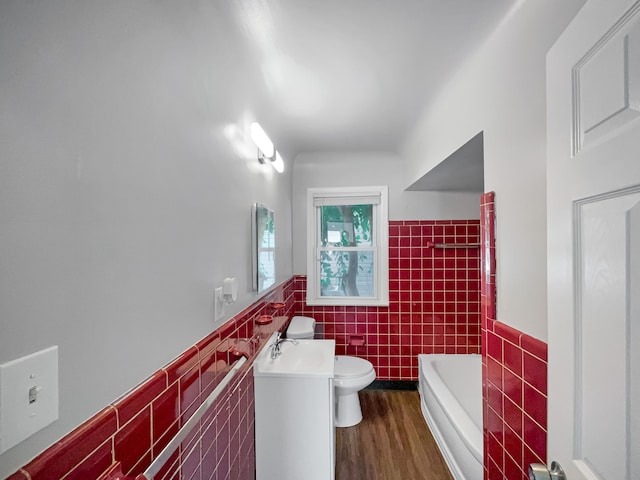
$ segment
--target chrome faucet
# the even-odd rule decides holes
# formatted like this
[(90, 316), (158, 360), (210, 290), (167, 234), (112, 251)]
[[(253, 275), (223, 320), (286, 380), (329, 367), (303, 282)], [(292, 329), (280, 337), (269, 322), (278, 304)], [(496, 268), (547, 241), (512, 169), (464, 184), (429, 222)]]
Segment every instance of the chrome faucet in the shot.
[(292, 343), (297, 346), (299, 340), (293, 339), (282, 338), (281, 333), (277, 331), (275, 341), (271, 346), (271, 350), (270, 359), (277, 359), (282, 353), (281, 349), (281, 345), (287, 341)]

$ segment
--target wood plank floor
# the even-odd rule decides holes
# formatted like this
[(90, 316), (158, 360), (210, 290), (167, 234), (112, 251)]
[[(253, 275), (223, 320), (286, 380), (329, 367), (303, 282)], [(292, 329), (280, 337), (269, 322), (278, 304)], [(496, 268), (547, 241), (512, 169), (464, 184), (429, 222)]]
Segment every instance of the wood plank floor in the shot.
[(364, 418), (361, 423), (353, 427), (337, 428), (336, 439), (336, 480), (452, 480), (452, 477), (428, 428), (421, 413), (419, 395), (418, 391), (377, 390), (364, 390), (359, 393)]

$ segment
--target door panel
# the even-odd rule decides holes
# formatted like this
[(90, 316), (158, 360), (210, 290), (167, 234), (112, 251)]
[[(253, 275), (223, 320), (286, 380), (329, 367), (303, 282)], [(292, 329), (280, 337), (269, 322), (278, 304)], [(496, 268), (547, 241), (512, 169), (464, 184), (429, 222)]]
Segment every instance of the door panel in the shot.
[(608, 138), (640, 116), (640, 25), (637, 20), (637, 12), (633, 11), (619, 20), (585, 55), (574, 67), (573, 88), (576, 101), (574, 117), (574, 129), (577, 148), (574, 152), (574, 156), (584, 147), (588, 147)]
[[(574, 458), (581, 468), (598, 478), (624, 479), (633, 478), (627, 470), (631, 456), (628, 427), (631, 421), (632, 398), (624, 393), (630, 391), (630, 381), (634, 373), (630, 369), (634, 346), (628, 339), (631, 317), (627, 314), (631, 302), (629, 281), (632, 277), (630, 253), (635, 242), (640, 242), (640, 238), (633, 235), (637, 232), (640, 207), (640, 191), (630, 190), (576, 202), (576, 253), (577, 275), (576, 294), (577, 306), (575, 328), (576, 350), (576, 422), (574, 428), (576, 443)], [(605, 414), (608, 410), (616, 415)]]
[[(629, 418), (630, 462), (629, 466), (630, 472), (630, 478), (640, 478), (640, 319), (640, 248), (629, 248), (631, 269), (629, 282), (630, 290), (630, 303), (629, 308), (630, 326), (628, 348), (630, 353), (628, 367), (630, 375), (629, 382)], [(637, 204), (631, 211), (629, 217), (630, 230), (629, 245), (640, 246), (640, 208)]]
[(548, 224), (548, 332), (549, 336), (548, 409), (548, 459), (559, 461), (570, 480), (593, 479), (640, 479), (640, 388), (638, 344), (640, 281), (640, 1), (618, 0), (588, 0), (551, 50), (547, 58)]

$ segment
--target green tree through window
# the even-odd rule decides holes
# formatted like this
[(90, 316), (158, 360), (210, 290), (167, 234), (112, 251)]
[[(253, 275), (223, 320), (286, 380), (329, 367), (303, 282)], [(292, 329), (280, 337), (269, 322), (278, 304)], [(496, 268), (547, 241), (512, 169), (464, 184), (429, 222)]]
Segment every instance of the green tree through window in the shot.
[(371, 187), (345, 187), (311, 188), (307, 189), (307, 232), (308, 246), (307, 269), (307, 304), (312, 305), (388, 305), (388, 186)]
[(322, 206), (321, 211), (321, 246), (330, 247), (334, 249), (321, 251), (321, 283), (322, 295), (359, 296), (373, 296), (373, 283), (370, 279), (373, 274), (372, 256), (366, 251), (343, 250), (342, 247), (370, 247), (372, 243), (372, 205), (340, 205), (336, 206)]

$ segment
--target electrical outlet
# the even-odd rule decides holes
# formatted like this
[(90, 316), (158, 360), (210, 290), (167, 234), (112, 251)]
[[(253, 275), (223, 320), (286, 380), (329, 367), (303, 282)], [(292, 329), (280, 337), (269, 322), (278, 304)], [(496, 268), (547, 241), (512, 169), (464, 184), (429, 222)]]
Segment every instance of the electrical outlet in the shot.
[(223, 317), (224, 313), (223, 288), (219, 287), (214, 289), (214, 321), (218, 321)]

